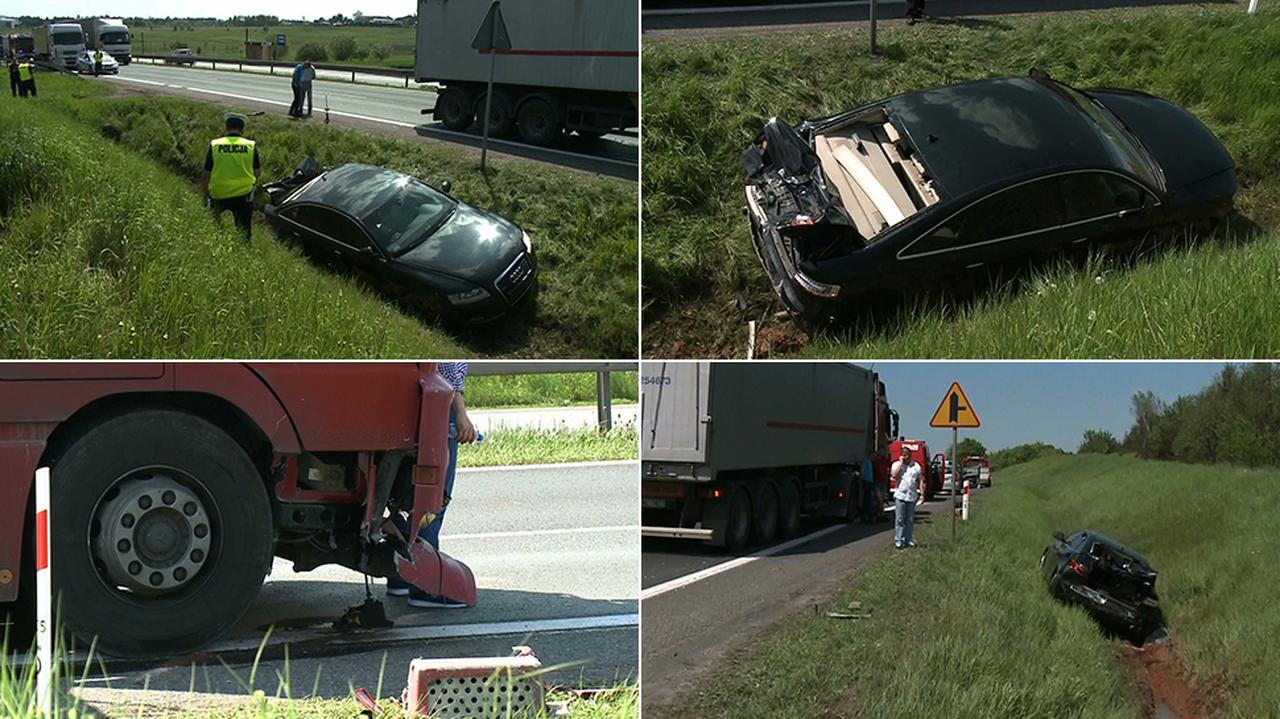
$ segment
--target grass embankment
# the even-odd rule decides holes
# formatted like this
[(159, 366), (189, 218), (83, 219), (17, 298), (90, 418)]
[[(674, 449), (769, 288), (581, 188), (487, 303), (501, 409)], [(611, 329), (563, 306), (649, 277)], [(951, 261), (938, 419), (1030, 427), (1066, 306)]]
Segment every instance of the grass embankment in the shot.
[[(416, 29), (411, 27), (275, 25), (247, 27), (250, 42), (276, 41), (277, 34), (285, 34), (288, 44), (286, 52), (281, 60), (295, 60), (303, 45), (319, 45), (326, 49), (328, 57), (323, 63), (410, 69), (414, 67)], [(239, 58), (244, 56), (245, 28), (202, 24), (194, 25), (180, 21), (176, 24), (155, 23), (149, 26), (132, 28), (134, 52), (140, 54), (165, 55), (174, 47), (186, 47), (205, 57), (220, 58)], [(356, 52), (364, 56), (339, 60), (334, 56), (333, 43), (344, 38), (354, 39)]]
[[(472, 409), (494, 409), (524, 407), (556, 407), (595, 404), (597, 398), (596, 375), (592, 373), (508, 375), (473, 375), (467, 378), (466, 385), (467, 406)], [(634, 371), (611, 372), (612, 402), (617, 403), (635, 403), (638, 399), (638, 373)]]
[(459, 447), (459, 467), (497, 466), (619, 460), (638, 460), (638, 432), (633, 424), (615, 428), (604, 434), (593, 428), (543, 430), (520, 428), (508, 428), (498, 429), (486, 435), (484, 441)]
[(852, 580), (833, 603), (838, 609), (859, 600), (872, 619), (846, 622), (815, 615), (795, 618), (778, 627), (738, 666), (711, 681), (680, 716), (762, 718), (833, 716), (898, 717), (1140, 717), (1141, 700), (1117, 662), (1118, 641), (1105, 639), (1085, 612), (1051, 601), (1036, 563), (1055, 530), (1094, 529), (1111, 535), (1143, 553), (1160, 572), (1160, 596), (1173, 639), (1170, 645), (1189, 667), (1201, 689), (1223, 696), (1222, 717), (1271, 716), (1280, 704), (1280, 656), (1270, 649), (1280, 630), (1280, 610), (1273, 598), (1280, 572), (1271, 554), (1280, 502), (1280, 471), (1185, 465), (1097, 455), (1044, 458), (1006, 469), (995, 476), (995, 489), (978, 493), (971, 520), (960, 528), (960, 543), (951, 545), (949, 519), (942, 517), (918, 528), (918, 550), (886, 553)]
[(209, 357), (456, 357), (482, 354), (571, 357), (626, 357), (635, 353), (637, 236), (634, 185), (517, 160), (491, 162), (491, 190), (479, 175), (473, 151), (435, 143), (400, 141), (331, 126), (301, 125), (276, 117), (252, 118), (248, 135), (262, 143), (264, 181), (286, 176), (308, 153), (328, 167), (352, 161), (390, 167), (435, 182), (451, 179), (457, 197), (516, 220), (533, 236), (542, 271), (536, 305), (503, 322), (450, 334), (408, 316), (365, 285), (317, 268), (258, 223), (252, 247), (244, 248), (226, 215), (218, 226), (204, 210), (198, 181), (208, 140), (221, 134), (223, 109), (207, 104), (169, 98), (95, 98), (101, 85), (74, 78), (41, 75), (39, 101), (0, 104), (0, 273), (9, 291), (0, 297), (0, 354), (19, 357)]
[[(1248, 17), (1240, 5), (1134, 9), (935, 22), (909, 27), (899, 21), (880, 26), (881, 55), (869, 57), (866, 26), (703, 38), (646, 37), (644, 56), (644, 345), (648, 356), (735, 355), (745, 351), (747, 319), (761, 320), (761, 351), (849, 357), (1258, 357), (1280, 355), (1280, 313), (1272, 291), (1280, 273), (1280, 137), (1273, 129), (1280, 123), (1280, 56), (1268, 49), (1280, 45), (1280, 26), (1274, 13)], [(970, 306), (908, 301), (889, 317), (861, 316), (808, 342), (791, 322), (769, 319), (778, 305), (753, 250), (743, 206), (741, 153), (772, 115), (794, 122), (824, 116), (905, 91), (988, 77), (1025, 74), (1033, 65), (1072, 85), (1133, 87), (1166, 98), (1191, 110), (1223, 140), (1238, 164), (1241, 189), (1236, 202), (1242, 215), (1212, 241), (1145, 260), (1134, 270), (1109, 260), (1086, 268), (1052, 267), (1026, 287), (993, 292)]]

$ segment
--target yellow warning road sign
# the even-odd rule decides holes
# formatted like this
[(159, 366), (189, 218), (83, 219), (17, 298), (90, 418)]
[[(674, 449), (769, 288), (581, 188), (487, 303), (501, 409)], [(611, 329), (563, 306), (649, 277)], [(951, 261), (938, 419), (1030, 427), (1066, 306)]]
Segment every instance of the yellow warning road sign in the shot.
[(958, 382), (953, 382), (931, 420), (931, 426), (937, 428), (980, 428), (981, 422), (962, 388)]

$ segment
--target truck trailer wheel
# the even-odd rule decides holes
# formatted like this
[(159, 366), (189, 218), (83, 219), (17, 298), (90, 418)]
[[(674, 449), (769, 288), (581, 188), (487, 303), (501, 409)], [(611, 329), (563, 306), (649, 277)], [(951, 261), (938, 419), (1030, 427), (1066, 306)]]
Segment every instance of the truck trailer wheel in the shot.
[(455, 131), (464, 131), (472, 125), (475, 119), (474, 100), (470, 92), (460, 87), (445, 87), (437, 97), (435, 112), (447, 129)]
[(764, 485), (757, 494), (753, 503), (754, 511), (752, 534), (754, 543), (764, 545), (773, 541), (776, 535), (779, 523), (779, 501), (775, 485), (770, 481)]
[(728, 515), (725, 530), (725, 545), (731, 551), (738, 551), (746, 547), (750, 541), (752, 529), (752, 519), (751, 504), (748, 491), (740, 485), (736, 485), (732, 488), (728, 501)]
[(225, 634), (243, 615), (259, 592), (273, 553), (270, 507), (263, 482), (245, 451), (222, 430), (202, 419), (184, 412), (155, 409), (120, 415), (97, 425), (75, 440), (53, 465), (51, 521), (53, 581), (66, 623), (78, 638), (88, 643), (96, 636), (102, 651), (122, 656), (162, 656), (190, 652)]
[(517, 129), (522, 140), (529, 144), (540, 146), (548, 146), (563, 133), (564, 113), (560, 104), (555, 99), (543, 94), (535, 94), (525, 98), (519, 106), (516, 119)]
[(785, 539), (789, 539), (798, 535), (800, 530), (801, 508), (800, 494), (794, 482), (788, 479), (783, 481), (779, 493), (779, 524), (778, 531), (780, 536)]
[[(493, 99), (488, 120), (490, 136), (502, 137), (510, 134), (514, 123), (512, 102), (508, 93), (500, 89), (496, 89), (493, 94)], [(487, 92), (479, 95), (475, 102), (475, 114), (482, 118), (485, 112)]]

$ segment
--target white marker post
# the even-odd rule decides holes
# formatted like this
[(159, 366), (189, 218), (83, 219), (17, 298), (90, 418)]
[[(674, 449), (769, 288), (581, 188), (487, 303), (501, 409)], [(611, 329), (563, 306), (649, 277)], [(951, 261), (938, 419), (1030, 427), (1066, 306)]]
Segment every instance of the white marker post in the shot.
[(1250, 0), (1248, 10), (1248, 14), (1256, 14), (1258, 4), (1258, 0)]
[(970, 481), (965, 479), (963, 486), (962, 513), (962, 520), (966, 522), (969, 518), (970, 508)]
[(53, 701), (50, 692), (54, 670), (53, 659), (53, 647), (56, 637), (53, 629), (50, 554), (49, 512), (50, 498), (50, 470), (46, 466), (37, 470), (35, 477), (36, 500), (35, 505), (36, 553), (36, 652), (37, 666), (35, 703), (42, 717), (51, 717)]

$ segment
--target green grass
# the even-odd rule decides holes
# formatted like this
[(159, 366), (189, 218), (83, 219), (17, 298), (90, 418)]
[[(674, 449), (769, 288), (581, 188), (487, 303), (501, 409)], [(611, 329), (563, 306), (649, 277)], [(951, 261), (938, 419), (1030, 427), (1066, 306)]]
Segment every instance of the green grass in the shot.
[(944, 706), (947, 717), (1141, 717), (1140, 701), (1116, 660), (1116, 640), (1105, 639), (1085, 612), (1051, 601), (1036, 563), (1055, 530), (1097, 529), (1139, 550), (1160, 572), (1160, 594), (1173, 642), (1202, 688), (1220, 690), (1227, 698), (1221, 717), (1271, 716), (1280, 702), (1280, 656), (1269, 649), (1280, 629), (1280, 610), (1272, 599), (1280, 571), (1270, 555), (1280, 503), (1280, 471), (1184, 465), (1099, 455), (1046, 457), (999, 472), (994, 489), (976, 495), (971, 521), (960, 526), (960, 543), (951, 545), (949, 519), (941, 516), (918, 528), (919, 550), (885, 553), (852, 579), (832, 603), (840, 609), (857, 600), (873, 618), (856, 622), (809, 615), (787, 620), (757, 645), (741, 665), (706, 683), (681, 716), (785, 719), (818, 716), (914, 717), (934, 715)]
[(503, 428), (486, 435), (484, 441), (460, 447), (458, 463), (460, 467), (498, 466), (618, 460), (638, 460), (638, 433), (633, 425), (616, 427), (604, 435), (594, 428), (543, 430), (520, 428)]
[(1280, 331), (1271, 288), (1280, 274), (1280, 184), (1272, 178), (1280, 163), (1280, 84), (1280, 56), (1263, 49), (1280, 46), (1280, 26), (1273, 11), (1251, 17), (1234, 5), (1113, 10), (908, 25), (898, 22), (881, 25), (881, 55), (868, 56), (866, 26), (794, 30), (763, 35), (646, 38), (644, 54), (644, 350), (647, 356), (728, 355), (744, 351), (747, 319), (767, 319), (761, 334), (784, 352), (798, 352), (803, 339), (786, 321), (769, 323), (767, 309), (778, 307), (752, 246), (743, 207), (741, 154), (771, 115), (794, 121), (823, 116), (904, 91), (987, 77), (1023, 74), (1034, 65), (1073, 85), (1139, 88), (1189, 108), (1223, 140), (1238, 164), (1241, 189), (1233, 235), (1250, 241), (1205, 243), (1124, 269), (1114, 260), (1081, 268), (1050, 268), (1047, 276), (1019, 291), (998, 292), (969, 307), (942, 308), (912, 301), (872, 329), (866, 320), (820, 336), (806, 350), (820, 356), (1130, 357), (1275, 356), (1280, 353)]
[[(468, 409), (490, 409), (524, 407), (554, 407), (595, 404), (597, 400), (596, 375), (592, 373), (566, 373), (558, 374), (500, 375), (472, 375), (466, 380), (466, 394)], [(616, 403), (635, 403), (638, 397), (638, 373), (633, 371), (611, 372), (612, 401)]]
[(320, 269), (276, 239), (261, 221), (252, 247), (244, 248), (229, 225), (216, 227), (204, 210), (198, 181), (208, 140), (221, 134), (221, 107), (171, 98), (93, 98), (96, 85), (77, 78), (41, 76), (39, 101), (0, 104), (0, 182), (6, 194), (0, 202), (0, 275), (9, 291), (0, 297), (0, 355), (20, 357), (211, 357), (452, 357), (487, 355), (622, 358), (636, 354), (637, 233), (634, 184), (518, 160), (494, 159), (486, 186), (471, 150), (436, 143), (396, 140), (332, 126), (301, 126), (279, 117), (252, 118), (247, 134), (262, 143), (264, 181), (283, 177), (308, 153), (329, 167), (351, 160), (389, 167), (435, 182), (451, 179), (456, 197), (514, 219), (533, 237), (541, 268), (539, 295), (512, 319), (480, 328), (445, 332), (406, 315), (362, 284)]

